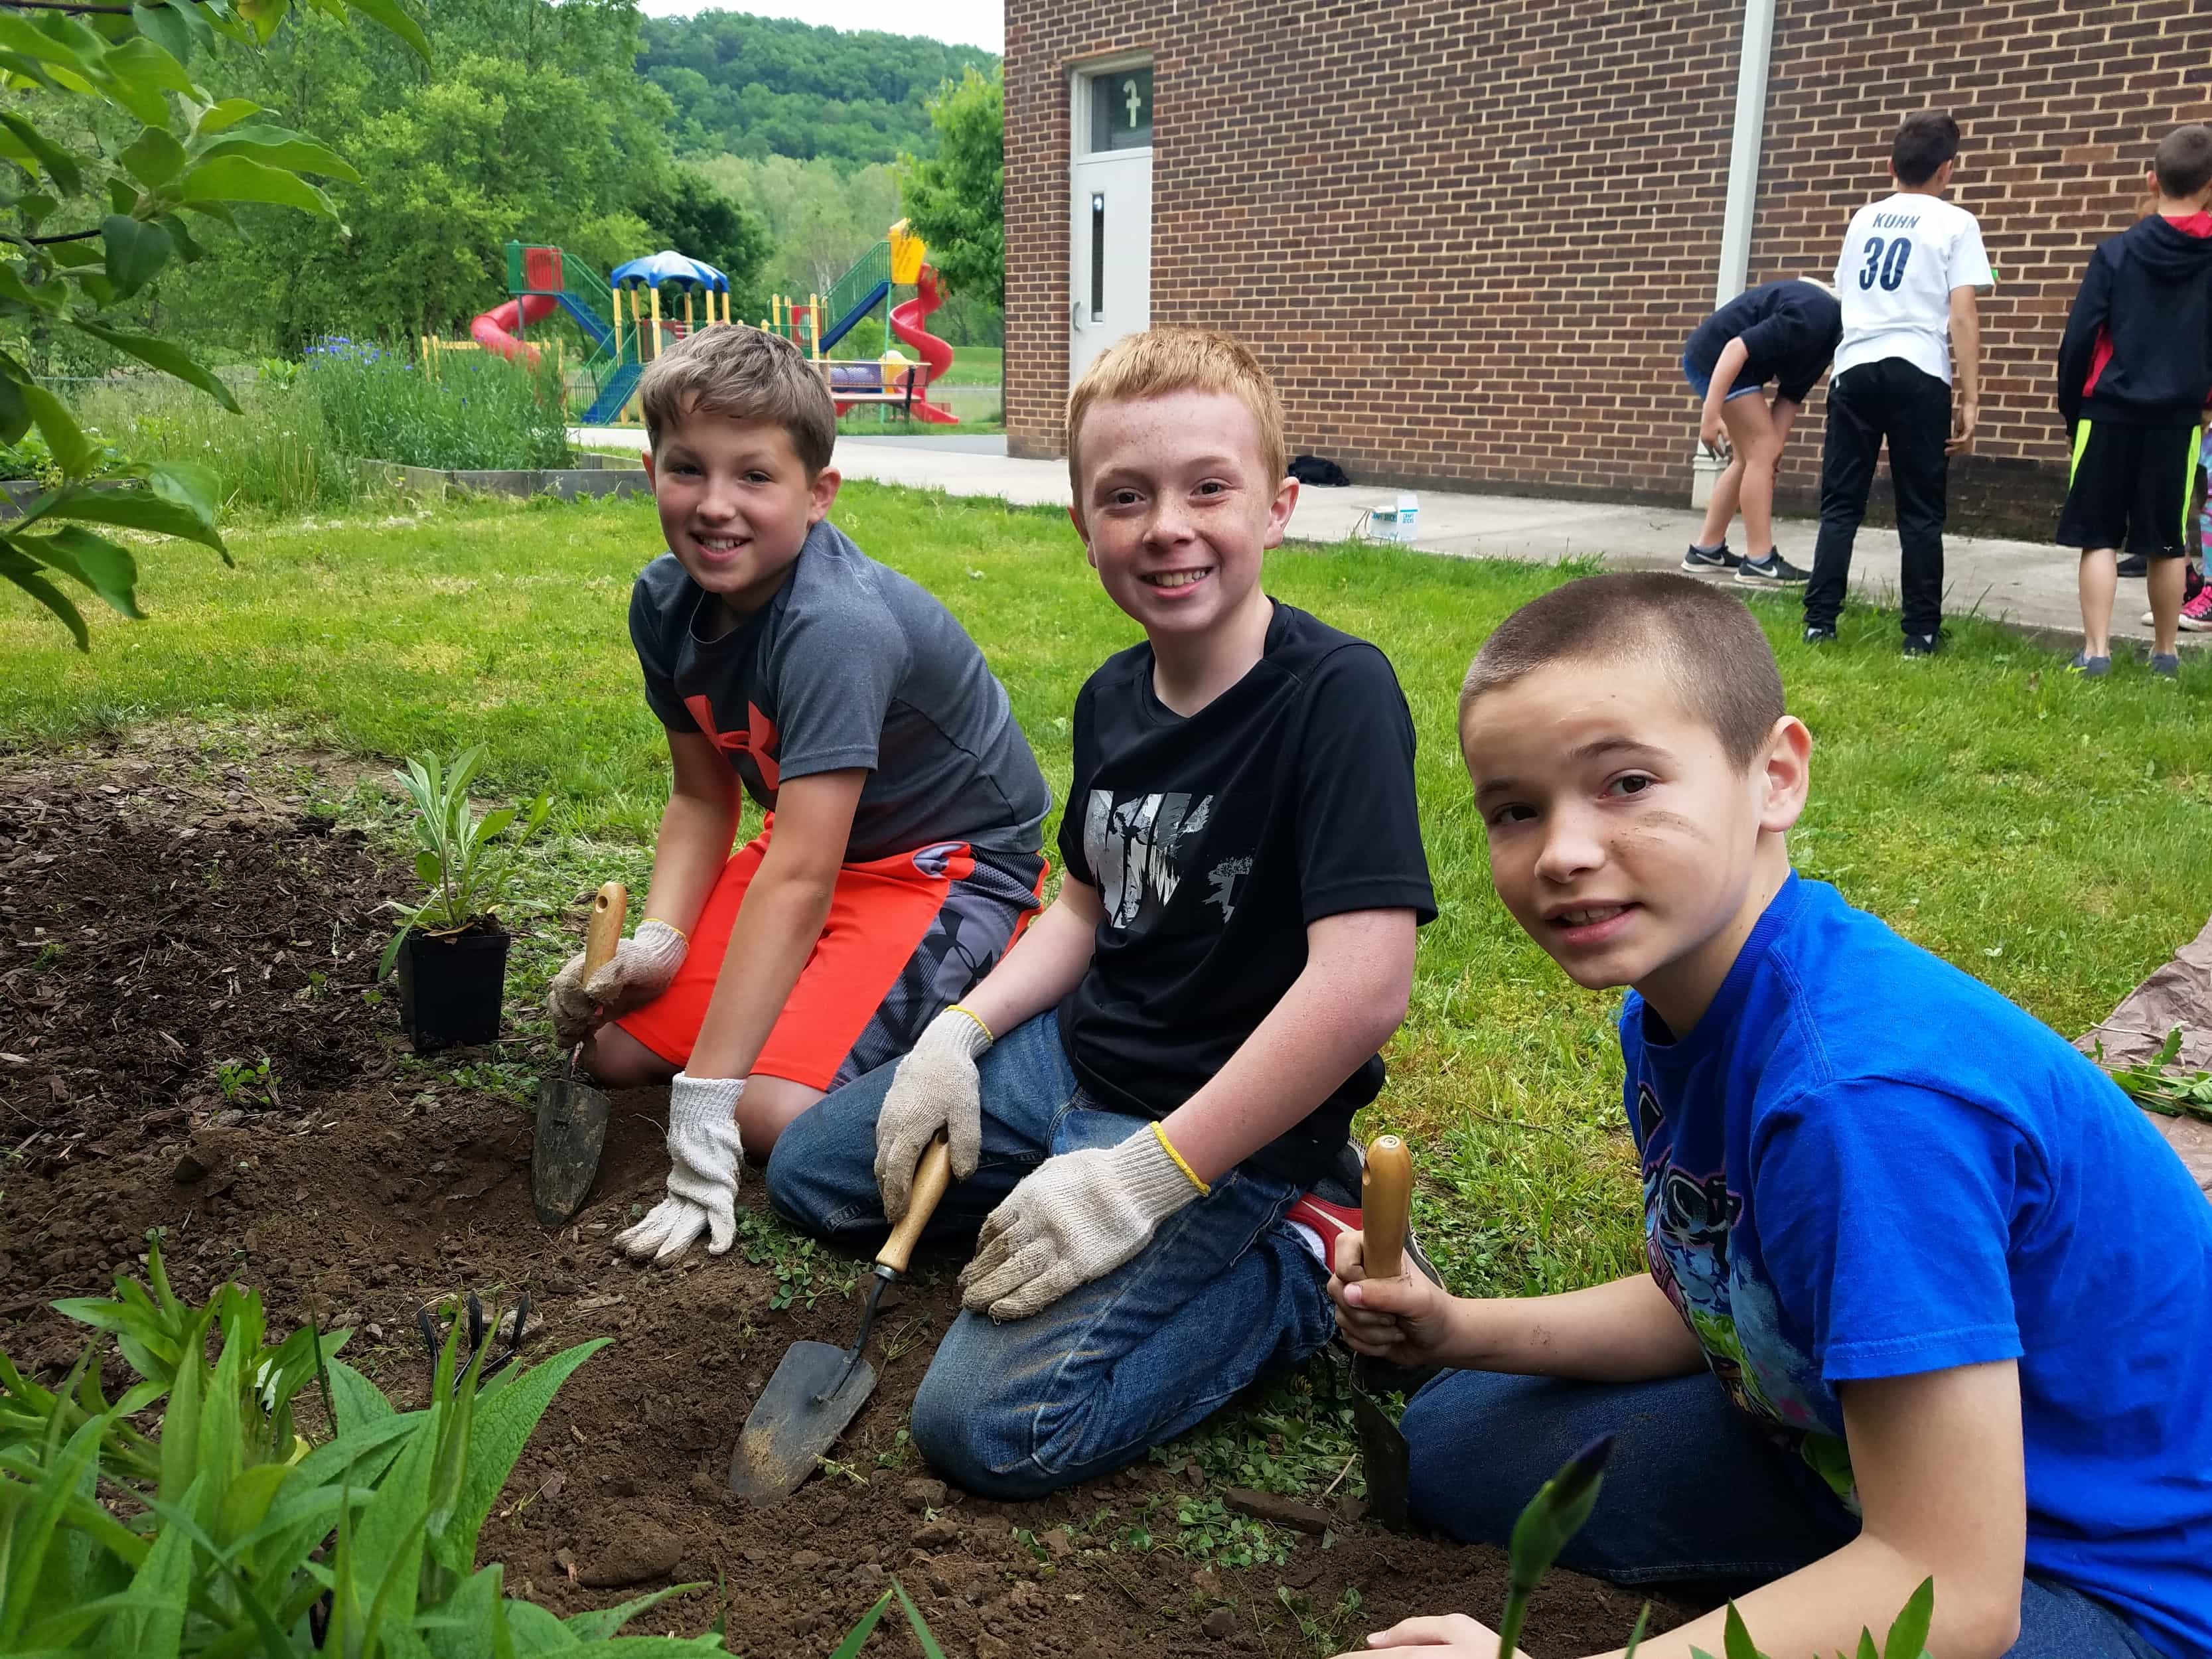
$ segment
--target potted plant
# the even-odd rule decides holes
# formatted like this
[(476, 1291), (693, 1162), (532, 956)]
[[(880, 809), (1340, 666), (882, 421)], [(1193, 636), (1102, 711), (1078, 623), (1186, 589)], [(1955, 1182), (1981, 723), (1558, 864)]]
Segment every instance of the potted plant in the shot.
[(380, 980), (398, 964), (403, 1025), (416, 1052), (493, 1042), (499, 1032), (509, 938), (495, 915), (507, 893), (514, 852), (544, 823), (550, 798), (541, 793), (524, 809), (501, 808), (478, 817), (472, 811), (466, 790), (486, 752), (477, 744), (442, 767), (436, 755), (411, 759), (397, 776), (414, 802), (417, 875), (431, 891), (419, 906), (386, 901), (406, 917), (379, 963)]

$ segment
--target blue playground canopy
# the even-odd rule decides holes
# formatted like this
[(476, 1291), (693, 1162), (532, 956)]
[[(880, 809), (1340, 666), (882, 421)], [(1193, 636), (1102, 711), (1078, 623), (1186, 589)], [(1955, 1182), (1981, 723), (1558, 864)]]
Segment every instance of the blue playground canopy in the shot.
[(730, 286), (725, 275), (716, 268), (671, 250), (633, 259), (614, 269), (610, 278), (615, 287), (633, 283), (657, 286), (671, 283), (726, 293)]

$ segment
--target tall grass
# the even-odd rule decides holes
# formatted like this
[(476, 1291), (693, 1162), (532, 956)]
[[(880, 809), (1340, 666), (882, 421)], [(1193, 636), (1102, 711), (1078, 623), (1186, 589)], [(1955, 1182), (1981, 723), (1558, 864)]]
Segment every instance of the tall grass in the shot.
[(379, 345), (336, 338), (310, 349), (297, 381), (319, 404), (325, 430), (337, 450), (348, 455), (417, 465), (460, 469), (538, 468), (563, 465), (567, 460), (566, 413), (558, 381), (550, 365), (535, 370), (485, 353), (443, 357), (432, 370)]
[(146, 377), (118, 380), (87, 388), (76, 400), (79, 418), (110, 447), (117, 461), (191, 460), (212, 468), (220, 481), (225, 508), (287, 515), (346, 505), (363, 494), (355, 469), (329, 437), (316, 396), (286, 373), (234, 386), (241, 412), (234, 416), (206, 396), (179, 384)]
[[(223, 371), (241, 410), (234, 415), (181, 383), (150, 375), (118, 376), (78, 387), (73, 399), (79, 419), (100, 446), (95, 475), (120, 474), (137, 462), (189, 459), (216, 471), (226, 509), (285, 516), (345, 507), (377, 488), (352, 463), (367, 459), (453, 469), (536, 468), (566, 465), (565, 410), (551, 371), (532, 371), (491, 356), (447, 358), (434, 375), (383, 347), (338, 339), (314, 347), (302, 362), (265, 361), (258, 370)], [(0, 476), (58, 483), (58, 471), (34, 430), (13, 448), (0, 448)]]

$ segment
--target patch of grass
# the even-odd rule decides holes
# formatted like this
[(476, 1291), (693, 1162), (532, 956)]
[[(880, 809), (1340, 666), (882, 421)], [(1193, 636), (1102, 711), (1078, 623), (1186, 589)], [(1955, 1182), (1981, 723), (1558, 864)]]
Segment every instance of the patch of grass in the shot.
[[(580, 939), (583, 896), (611, 877), (641, 890), (668, 778), (664, 740), (641, 700), (624, 620), (632, 576), (661, 547), (650, 501), (481, 502), (417, 516), (365, 514), (242, 528), (233, 572), (186, 547), (143, 547), (147, 623), (94, 617), (94, 653), (81, 657), (26, 599), (0, 594), (0, 745), (48, 744), (167, 716), (222, 725), (261, 721), (341, 751), (389, 757), (487, 743), (485, 797), (554, 793), (556, 833), (534, 852), (516, 905), (512, 1006), (533, 1022), (539, 988)], [(2177, 686), (2125, 662), (2102, 683), (2063, 675), (2059, 655), (1971, 617), (1948, 626), (1950, 649), (1931, 662), (1898, 657), (1892, 617), (1848, 611), (1838, 646), (1814, 653), (1799, 644), (1793, 601), (1756, 599), (1796, 708), (1815, 733), (1813, 803), (1791, 844), (1798, 864), (2069, 1034), (2085, 1029), (2202, 924), (2201, 859), (2212, 776), (2202, 737), (2212, 704), (2212, 663), (2190, 659)], [(1270, 557), (1269, 591), (1383, 646), (1395, 664), (1416, 722), (1425, 835), (1443, 915), (1424, 933), (1411, 1018), (1390, 1048), (1391, 1083), (1362, 1126), (1408, 1134), (1422, 1171), (1416, 1218), (1441, 1267), (1462, 1290), (1557, 1291), (1632, 1270), (1639, 1261), (1638, 1198), (1611, 1024), (1619, 999), (1573, 988), (1497, 902), (1454, 738), (1456, 688), (1472, 651), (1510, 609), (1565, 578), (1562, 570), (1350, 546), (1288, 549)], [(1062, 514), (852, 483), (836, 516), (862, 546), (936, 592), (986, 647), (1060, 801), (1069, 784), (1069, 709), (1085, 676), (1138, 631), (1100, 592)]]
[(963, 345), (955, 347), (953, 359), (939, 384), (948, 386), (999, 386), (1003, 381), (1004, 348)]

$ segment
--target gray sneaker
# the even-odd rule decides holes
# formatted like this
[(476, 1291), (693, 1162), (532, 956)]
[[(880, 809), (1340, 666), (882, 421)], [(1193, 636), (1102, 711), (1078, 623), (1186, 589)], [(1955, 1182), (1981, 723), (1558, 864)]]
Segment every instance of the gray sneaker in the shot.
[(1734, 571), (1734, 579), (1737, 583), (1753, 586), (1778, 587), (1804, 585), (1809, 582), (1810, 572), (1790, 564), (1780, 556), (1778, 550), (1771, 550), (1761, 560), (1743, 559)]
[(2087, 678), (2101, 678), (2110, 674), (2112, 660), (2108, 655), (2091, 657), (2081, 652), (2077, 652), (2067, 666), (2067, 672)]

